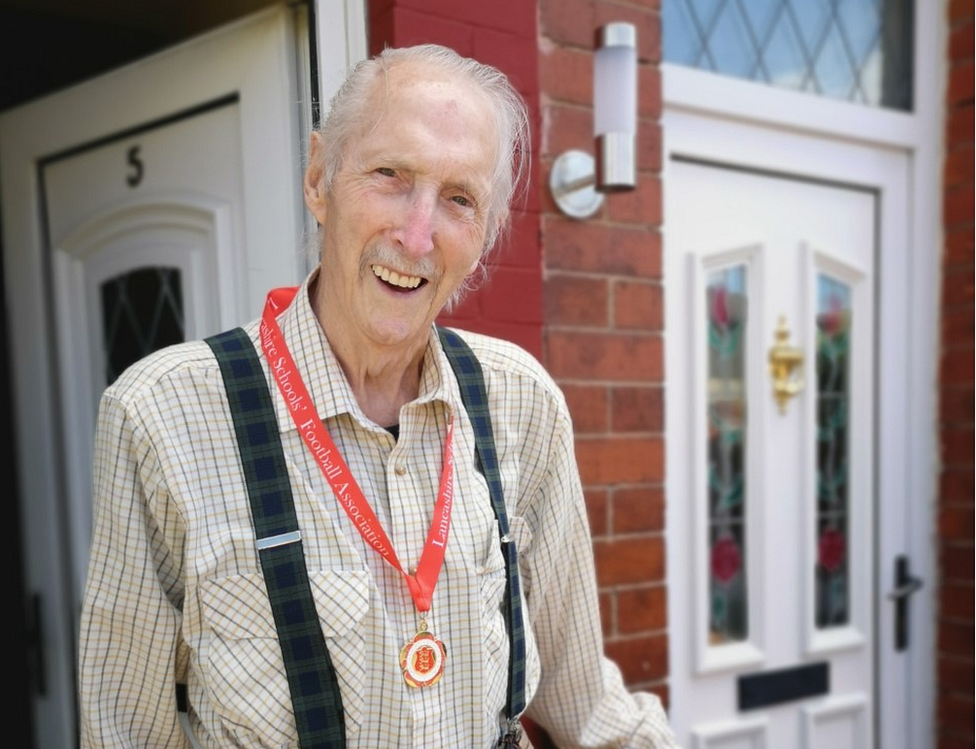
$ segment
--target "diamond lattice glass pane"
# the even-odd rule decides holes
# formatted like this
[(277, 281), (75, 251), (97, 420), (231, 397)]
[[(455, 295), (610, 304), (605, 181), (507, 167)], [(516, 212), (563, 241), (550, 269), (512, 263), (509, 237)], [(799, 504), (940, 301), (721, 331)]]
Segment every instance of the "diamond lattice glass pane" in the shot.
[(913, 58), (912, 39), (914, 0), (664, 0), (662, 8), (665, 59), (670, 62), (811, 93), (860, 103), (911, 110)]
[(855, 71), (852, 60), (846, 50), (842, 36), (837, 25), (832, 24), (818, 52), (814, 67), (814, 72), (818, 90), (827, 95), (837, 98), (856, 100), (857, 88), (854, 75)]
[(745, 359), (747, 318), (746, 271), (743, 265), (708, 274), (705, 298), (707, 318), (707, 467), (709, 530), (709, 643), (716, 644), (745, 640), (748, 635), (748, 605), (746, 579), (745, 515), (746, 497), (746, 429)]
[(849, 620), (849, 502), (849, 424), (850, 400), (851, 298), (850, 286), (824, 275), (818, 275), (817, 338), (817, 488), (817, 561), (815, 569), (816, 611), (816, 626), (822, 628), (846, 625)]
[(102, 283), (100, 288), (103, 326), (106, 382), (110, 384), (132, 363), (158, 349), (184, 340), (184, 320), (180, 272), (178, 268), (148, 267), (127, 272)]
[(758, 51), (736, 3), (728, 1), (721, 11), (714, 28), (708, 39), (708, 48), (716, 70), (738, 77), (753, 78), (757, 69)]

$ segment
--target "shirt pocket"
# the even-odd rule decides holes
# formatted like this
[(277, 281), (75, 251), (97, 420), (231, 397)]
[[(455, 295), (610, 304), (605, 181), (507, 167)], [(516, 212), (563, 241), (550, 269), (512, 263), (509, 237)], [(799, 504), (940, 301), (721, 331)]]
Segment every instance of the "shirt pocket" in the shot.
[[(255, 573), (207, 580), (201, 584), (202, 617), (212, 633), (206, 654), (201, 654), (204, 682), (225, 730), (243, 747), (296, 747), (298, 740), (293, 709), (275, 624), (263, 577)], [(363, 716), (366, 649), (362, 621), (369, 609), (369, 580), (366, 571), (332, 571), (310, 570), (308, 576), (317, 613), (331, 661), (339, 683), (347, 734), (358, 732)]]

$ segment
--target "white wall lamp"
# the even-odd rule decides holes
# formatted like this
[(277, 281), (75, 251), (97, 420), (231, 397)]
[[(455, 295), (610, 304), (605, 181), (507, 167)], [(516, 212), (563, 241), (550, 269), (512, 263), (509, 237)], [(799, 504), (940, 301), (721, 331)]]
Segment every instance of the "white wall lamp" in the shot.
[(603, 204), (604, 194), (634, 190), (636, 186), (637, 68), (636, 29), (632, 23), (612, 22), (597, 29), (594, 57), (594, 125), (596, 160), (588, 153), (578, 150), (567, 150), (556, 159), (550, 172), (549, 185), (553, 199), (564, 214), (577, 219), (585, 219), (595, 214)]

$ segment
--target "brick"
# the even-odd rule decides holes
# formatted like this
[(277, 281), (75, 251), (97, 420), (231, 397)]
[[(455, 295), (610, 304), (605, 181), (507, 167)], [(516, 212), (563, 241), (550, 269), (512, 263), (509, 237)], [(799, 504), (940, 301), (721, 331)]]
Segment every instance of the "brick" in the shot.
[(395, 45), (394, 22), (394, 13), (390, 2), (387, 9), (375, 15), (371, 14), (369, 25), (369, 52), (371, 56), (379, 54), (384, 48)]
[(963, 345), (971, 345), (976, 337), (976, 324), (974, 324), (973, 305), (967, 305), (963, 307), (947, 310), (943, 309), (941, 324), (943, 346), (956, 344)]
[(622, 634), (630, 634), (652, 630), (663, 629), (667, 623), (667, 600), (666, 589), (663, 585), (653, 587), (623, 590), (617, 591), (617, 631)]
[(542, 360), (541, 328), (540, 324), (525, 324), (511, 323), (479, 318), (455, 322), (453, 317), (443, 315), (438, 317), (437, 323), (457, 327), (510, 341), (522, 347), (537, 359)]
[(974, 378), (974, 360), (973, 351), (959, 348), (953, 348), (943, 352), (940, 363), (940, 381), (943, 385), (952, 384), (962, 385), (972, 382)]
[(541, 91), (547, 96), (554, 100), (592, 106), (593, 96), (592, 52), (557, 47), (543, 40), (540, 44), (539, 64), (540, 84)]
[(950, 22), (954, 24), (964, 20), (973, 18), (973, 4), (972, 0), (950, 0), (949, 7), (949, 14)]
[[(974, 462), (974, 451), (976, 451), (976, 444), (972, 425), (944, 427), (940, 430), (940, 437), (942, 460), (944, 466), (958, 465), (963, 466), (972, 466)], [(973, 352), (969, 351), (969, 356), (973, 357)]]
[(971, 143), (969, 147), (960, 147), (949, 151), (946, 155), (943, 167), (943, 183), (946, 188), (950, 188), (973, 183), (974, 179), (974, 150)]
[(537, 35), (534, 3), (526, 3), (521, 0), (500, 0), (490, 3), (458, 2), (454, 0), (398, 0), (398, 4), (435, 17), (460, 21), (470, 26), (501, 30), (533, 38)]
[(939, 614), (941, 618), (973, 620), (976, 610), (974, 610), (974, 589), (972, 581), (961, 583), (943, 581), (940, 590)]
[(538, 213), (515, 210), (512, 214), (510, 229), (506, 236), (501, 237), (496, 247), (492, 252), (491, 260), (493, 264), (514, 267), (540, 268), (542, 255), (541, 238), (541, 219)]
[(661, 278), (661, 237), (659, 232), (635, 228), (612, 227), (593, 222), (580, 222), (560, 217), (544, 217), (542, 227), (545, 246), (545, 265), (551, 269), (574, 270), (653, 278)]
[(972, 258), (968, 264), (961, 264), (951, 269), (947, 269), (943, 272), (942, 283), (942, 307), (950, 307), (963, 304), (972, 304), (974, 299), (974, 284), (972, 266)]
[(578, 385), (566, 384), (562, 388), (573, 422), (574, 430), (577, 434), (600, 433), (607, 431), (609, 424), (609, 399), (606, 385)]
[(637, 165), (639, 171), (650, 171), (659, 172), (662, 168), (662, 132), (660, 124), (655, 121), (641, 121), (639, 125), (637, 145)]
[(612, 3), (598, 1), (594, 3), (595, 18), (594, 29), (611, 22), (620, 21), (634, 24), (637, 36), (637, 52), (639, 61), (656, 63), (660, 61), (661, 55), (661, 31), (659, 15), (646, 8), (635, 7)]
[(400, 6), (393, 9), (393, 17), (394, 39), (396, 46), (407, 46), (426, 43), (435, 43), (450, 47), (463, 56), (473, 56), (472, 31), (470, 26), (430, 13), (416, 12)]
[(949, 59), (953, 61), (959, 61), (973, 58), (974, 54), (974, 36), (972, 24), (963, 24), (951, 30), (949, 36)]
[(943, 542), (950, 540), (964, 540), (973, 538), (974, 513), (972, 508), (958, 507), (944, 507), (938, 511), (938, 524), (939, 534)]
[(664, 328), (663, 309), (663, 289), (660, 285), (641, 281), (618, 281), (613, 284), (614, 307), (613, 323), (615, 328), (660, 331)]
[(540, 269), (500, 267), (494, 270), (490, 292), (484, 296), (482, 303), (483, 313), (492, 319), (504, 322), (542, 323), (542, 278)]
[(608, 512), (609, 502), (607, 489), (588, 489), (584, 491), (584, 496), (590, 528), (592, 535), (597, 537), (606, 535), (609, 529)]
[(960, 227), (947, 227), (945, 231), (945, 253), (943, 259), (945, 269), (951, 269), (962, 264), (971, 265), (974, 259), (974, 248), (976, 244), (974, 237), (975, 230), (973, 226), (964, 226)]
[(555, 158), (570, 149), (584, 150), (591, 153), (593, 141), (593, 109), (575, 105), (553, 103), (545, 107), (544, 128), (541, 149), (541, 155)]
[(582, 437), (576, 440), (576, 452), (582, 482), (585, 486), (606, 485), (620, 483), (652, 483), (663, 481), (664, 446), (661, 438)]
[(976, 401), (974, 401), (974, 389), (971, 383), (969, 386), (941, 387), (939, 394), (939, 401), (940, 423), (945, 424), (966, 424), (973, 426), (973, 415), (976, 410)]
[(638, 71), (638, 114), (640, 118), (659, 119), (661, 115), (662, 105), (662, 94), (660, 69), (656, 66), (640, 65)]
[(944, 469), (939, 478), (939, 495), (940, 503), (944, 506), (974, 506), (974, 495), (976, 495), (976, 478), (973, 471), (967, 468), (959, 469)]
[(947, 734), (943, 734), (938, 737), (938, 742), (937, 749), (973, 749), (974, 744), (972, 735), (968, 736), (957, 734), (953, 735)]
[[(660, 700), (666, 711), (669, 709), (669, 686), (665, 683), (660, 683), (655, 685), (647, 687), (645, 691), (648, 691), (656, 695)], [(655, 2), (658, 0), (652, 0)]]
[(967, 145), (972, 147), (974, 128), (974, 106), (965, 106), (959, 108), (951, 109), (947, 113), (946, 135), (948, 148)]
[(486, 29), (477, 29), (473, 36), (473, 56), (479, 61), (493, 66), (504, 72), (518, 91), (525, 96), (537, 94), (539, 86), (537, 41), (534, 35), (526, 36), (523, 32), (517, 35)]
[(972, 184), (969, 185), (946, 189), (943, 200), (943, 220), (946, 224), (961, 223), (972, 223), (974, 216), (974, 200), (976, 200), (976, 193)]
[(947, 100), (950, 105), (958, 105), (968, 101), (972, 101), (974, 96), (974, 65), (972, 60), (964, 63), (953, 65), (949, 72), (949, 77), (947, 95)]
[(974, 725), (974, 703), (972, 698), (966, 698), (953, 695), (941, 694), (938, 701), (938, 720), (941, 726), (948, 729), (967, 733), (972, 736)]
[(663, 348), (661, 337), (631, 333), (610, 333), (554, 330), (550, 329), (546, 334), (546, 366), (556, 379), (571, 379), (649, 382), (661, 381), (663, 377)]
[(594, 551), (598, 584), (601, 588), (609, 586), (663, 581), (664, 573), (664, 546), (661, 537), (645, 536), (594, 541)]
[(950, 654), (966, 658), (972, 661), (974, 656), (974, 626), (972, 622), (964, 623), (940, 621), (938, 625), (937, 653), (942, 654)]
[(594, 8), (591, 0), (542, 0), (538, 3), (539, 13), (539, 28), (540, 34), (555, 42), (587, 49), (592, 48), (595, 25), (594, 16)]
[(611, 419), (612, 430), (616, 432), (662, 432), (664, 427), (664, 398), (663, 389), (659, 387), (614, 387), (611, 397)]
[(964, 545), (943, 545), (940, 551), (940, 574), (943, 582), (952, 581), (960, 581), (971, 582), (974, 578), (974, 550), (971, 544), (972, 538), (969, 544)]
[(657, 176), (648, 176), (638, 175), (638, 183), (636, 189), (629, 192), (619, 193), (608, 196), (607, 203), (610, 218), (615, 221), (643, 224), (658, 226), (662, 223), (662, 204), (661, 181)]
[(663, 678), (668, 672), (667, 638), (661, 635), (646, 636), (619, 640), (606, 643), (605, 648), (606, 655), (617, 663), (621, 670), (625, 682), (629, 684), (637, 682)]
[(613, 612), (614, 602), (614, 597), (612, 593), (601, 593), (598, 598), (598, 602), (600, 613), (602, 631), (605, 633), (613, 631), (613, 624), (614, 616)]
[(937, 673), (938, 687), (940, 693), (951, 692), (962, 692), (973, 695), (973, 663), (950, 658), (943, 657), (938, 659), (938, 669)]
[(630, 487), (614, 489), (610, 502), (613, 534), (621, 534), (660, 531), (664, 530), (664, 493), (660, 487)]
[(554, 275), (546, 279), (544, 311), (546, 323), (550, 325), (568, 325), (588, 327), (606, 327), (608, 323), (608, 283), (604, 278), (558, 275)]

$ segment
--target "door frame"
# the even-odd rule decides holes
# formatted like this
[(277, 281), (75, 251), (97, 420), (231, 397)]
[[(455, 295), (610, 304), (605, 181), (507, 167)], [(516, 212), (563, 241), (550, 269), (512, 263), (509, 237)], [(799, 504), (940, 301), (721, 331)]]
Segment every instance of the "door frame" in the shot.
[[(242, 171), (244, 183), (243, 233), (247, 263), (243, 304), (234, 299), (239, 315), (255, 315), (269, 280), (290, 284), (307, 269), (300, 242), (305, 220), (299, 193), (309, 118), (299, 103), (313, 97), (298, 94), (308, 76), (319, 101), (329, 101), (349, 66), (366, 53), (366, 22), (362, 0), (313, 0), (315, 54), (298, 57), (296, 32), (312, 36), (288, 5), (277, 5), (98, 77), (97, 85), (114, 88), (120, 102), (139, 89), (144, 75), (180, 56), (181, 63), (208, 74), (171, 78), (155, 88), (149, 104), (132, 113), (115, 106), (89, 117), (71, 117), (84, 110), (94, 82), (86, 82), (0, 114), (0, 192), (3, 196), (3, 259), (11, 354), (11, 383), (26, 598), (43, 590), (48, 601), (39, 637), (43, 646), (45, 696), (33, 698), (33, 721), (36, 745), (59, 748), (77, 745), (76, 668), (76, 587), (72, 582), (72, 550), (65, 527), (72, 515), (66, 505), (65, 428), (60, 392), (53, 288), (38, 164), (46, 158), (100, 138), (238, 92), (241, 111)], [(212, 56), (213, 45), (227, 33), (243, 34), (282, 63), (273, 69)], [(282, 195), (274, 186), (294, 184), (294, 195)], [(287, 70), (288, 83), (282, 87), (278, 71)]]
[[(927, 583), (910, 603), (911, 648), (899, 657), (877, 659), (874, 736), (877, 746), (931, 746), (934, 734), (934, 686), (936, 558), (934, 553), (936, 478), (939, 461), (936, 439), (936, 406), (939, 254), (930, 250), (941, 245), (940, 213), (945, 21), (923, 3), (915, 3), (914, 113), (897, 112), (812, 96), (668, 64), (663, 64), (663, 158), (666, 319), (676, 320), (687, 313), (682, 289), (677, 283), (681, 270), (667, 251), (668, 166), (676, 155), (689, 156), (721, 164), (744, 165), (879, 188), (890, 179), (904, 187), (904, 217), (881, 216), (876, 315), (901, 334), (898, 343), (879, 341), (876, 405), (876, 497), (895, 491), (905, 496), (897, 516), (874, 515), (884, 526), (877, 532), (875, 558), (876, 643), (880, 653), (892, 652), (892, 607), (882, 601), (894, 585), (893, 555), (907, 553), (915, 573)], [(766, 132), (799, 135), (877, 154), (876, 175), (826, 173), (815, 152), (799, 150), (788, 164), (773, 162), (763, 152), (761, 136), (745, 148), (736, 135)], [(674, 515), (687, 496), (687, 469), (678, 456), (683, 450), (669, 449), (667, 461), (669, 604), (672, 613), (688, 603), (683, 587), (681, 548), (689, 540), (675, 535)], [(689, 437), (678, 416), (687, 405), (687, 391), (666, 374), (667, 444), (680, 445)], [(675, 664), (689, 662), (689, 635), (670, 627), (672, 698), (676, 714), (682, 715), (680, 688), (675, 690)], [(671, 371), (684, 343), (665, 328), (666, 363)], [(901, 244), (902, 266), (894, 269), (888, 253)], [(893, 418), (903, 426), (893, 429)]]

